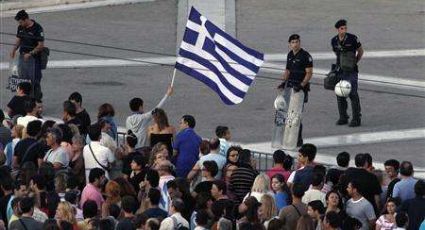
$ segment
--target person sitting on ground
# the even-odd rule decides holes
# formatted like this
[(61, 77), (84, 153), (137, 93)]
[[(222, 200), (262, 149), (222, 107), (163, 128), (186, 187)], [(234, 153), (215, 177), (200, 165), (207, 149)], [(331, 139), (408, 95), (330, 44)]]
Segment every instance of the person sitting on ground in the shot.
[(226, 126), (217, 126), (215, 131), (216, 135), (220, 142), (219, 154), (223, 156), (224, 157), (226, 157), (227, 152), (231, 145), (230, 141), (231, 139), (231, 134), (230, 129)]
[[(147, 130), (150, 123), (153, 117), (152, 114), (152, 110), (144, 113), (144, 101), (140, 98), (134, 98), (130, 100), (129, 104), (130, 110), (131, 108), (132, 115), (128, 116), (126, 120), (126, 129), (132, 131), (136, 136), (138, 140), (138, 145), (137, 143), (136, 148), (144, 147), (145, 146), (149, 146), (147, 135), (148, 134)], [(173, 90), (172, 86), (169, 86), (166, 93), (156, 107), (157, 108), (161, 108), (164, 104), (167, 98), (172, 94)]]

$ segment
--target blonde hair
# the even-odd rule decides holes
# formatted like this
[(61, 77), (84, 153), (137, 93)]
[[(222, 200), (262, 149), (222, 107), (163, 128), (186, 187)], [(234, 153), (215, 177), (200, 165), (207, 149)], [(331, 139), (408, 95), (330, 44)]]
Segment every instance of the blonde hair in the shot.
[(251, 191), (253, 192), (266, 193), (270, 191), (270, 179), (266, 174), (262, 173), (260, 173), (255, 179), (252, 186)]
[(20, 125), (16, 125), (12, 128), (15, 129), (16, 137), (17, 138), (21, 139), (23, 138), (24, 130), (24, 126)]
[(275, 201), (273, 197), (269, 194), (264, 194), (261, 198), (261, 202), (263, 210), (263, 216), (265, 220), (268, 220), (276, 216), (277, 214), (277, 209)]
[(57, 209), (62, 209), (62, 215), (63, 213), (62, 220), (63, 220), (68, 222), (72, 224), (76, 224), (77, 222), (75, 216), (75, 210), (69, 202), (65, 201), (60, 201), (62, 202), (59, 202)]

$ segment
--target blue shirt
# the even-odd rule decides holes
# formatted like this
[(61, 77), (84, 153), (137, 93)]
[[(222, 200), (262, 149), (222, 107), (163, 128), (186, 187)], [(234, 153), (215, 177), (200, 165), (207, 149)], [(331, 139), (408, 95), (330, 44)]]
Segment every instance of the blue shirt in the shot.
[(278, 210), (280, 210), (288, 205), (288, 201), (287, 203), (288, 198), (288, 194), (283, 192), (280, 192), (280, 191), (275, 194), (275, 202)]
[(398, 182), (395, 185), (393, 191), (393, 197), (400, 197), (400, 198), (402, 202), (407, 200), (415, 198), (416, 195), (414, 191), (414, 187), (417, 181), (417, 179), (412, 178), (414, 177), (410, 177), (408, 178), (402, 179)]
[(173, 144), (173, 149), (178, 151), (176, 162), (176, 173), (177, 177), (181, 177), (185, 178), (191, 170), (199, 158), (199, 147), (202, 140), (200, 136), (196, 134), (192, 128), (186, 128), (177, 134), (176, 138)]

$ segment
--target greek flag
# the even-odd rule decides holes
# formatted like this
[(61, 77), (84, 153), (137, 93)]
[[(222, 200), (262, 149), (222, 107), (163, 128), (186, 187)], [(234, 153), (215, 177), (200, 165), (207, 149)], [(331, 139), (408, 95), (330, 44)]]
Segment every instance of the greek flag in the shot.
[(227, 34), (203, 16), (192, 6), (189, 16), (176, 63), (175, 68), (203, 82), (218, 94), (222, 101), (228, 105), (233, 105), (242, 102), (244, 97), (260, 68), (264, 60), (264, 55), (254, 50), (243, 45), (239, 41)]

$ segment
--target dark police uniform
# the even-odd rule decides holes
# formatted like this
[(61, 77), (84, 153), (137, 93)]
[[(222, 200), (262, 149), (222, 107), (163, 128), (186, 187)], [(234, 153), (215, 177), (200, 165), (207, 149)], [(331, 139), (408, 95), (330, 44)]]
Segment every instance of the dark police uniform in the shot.
[(41, 91), (40, 82), (42, 77), (41, 68), (41, 59), (39, 53), (35, 55), (27, 61), (24, 61), (23, 56), (26, 53), (30, 53), (38, 44), (38, 42), (44, 42), (44, 34), (43, 29), (40, 24), (32, 20), (34, 23), (31, 27), (27, 28), (20, 26), (18, 26), (17, 32), (16, 36), (21, 39), (19, 50), (20, 56), (20, 71), (23, 78), (30, 79), (33, 81), (34, 93), (35, 98), (41, 98)]
[[(289, 72), (289, 76), (287, 82), (286, 87), (293, 88), (297, 90), (303, 89), (305, 95), (304, 100), (305, 104), (308, 100), (308, 92), (310, 89), (310, 82), (303, 88), (300, 86), (306, 75), (306, 68), (313, 68), (313, 61), (312, 57), (308, 52), (301, 48), (295, 55), (292, 50), (288, 53), (287, 57), (286, 68)], [(302, 124), (300, 124), (300, 128), (298, 138), (298, 142), (297, 146), (300, 146), (302, 143)], [(284, 99), (289, 102), (289, 97)], [(288, 96), (291, 94), (285, 94)]]
[[(337, 56), (336, 63), (339, 68), (339, 72), (341, 79), (346, 80), (350, 82), (352, 87), (349, 96), (351, 103), (352, 109), (353, 121), (360, 121), (361, 115), (361, 111), (360, 102), (357, 90), (358, 86), (358, 67), (355, 59), (356, 55), (356, 51), (362, 46), (357, 36), (349, 33), (345, 33), (345, 38), (341, 41), (337, 35), (332, 38), (331, 42), (332, 48), (336, 55)], [(340, 120), (348, 120), (347, 109), (347, 101), (345, 97), (341, 97), (337, 96), (338, 108)], [(352, 62), (352, 68), (348, 65), (345, 63), (349, 63)]]

